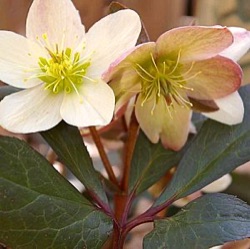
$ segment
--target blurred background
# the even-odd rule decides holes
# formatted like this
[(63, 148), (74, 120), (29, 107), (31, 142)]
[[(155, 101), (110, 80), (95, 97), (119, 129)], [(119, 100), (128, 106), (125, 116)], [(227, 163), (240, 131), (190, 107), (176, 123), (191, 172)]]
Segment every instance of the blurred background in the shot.
[[(153, 0), (120, 0), (119, 2), (132, 9), (136, 10), (139, 14), (149, 34), (150, 40), (156, 40), (161, 34), (170, 29), (179, 26), (196, 24), (199, 25), (212, 25), (235, 26), (243, 27), (250, 30), (250, 0)], [(28, 10), (33, 0), (0, 0), (0, 29), (13, 31), (25, 35), (25, 22)], [(84, 24), (87, 29), (95, 22), (108, 13), (109, 9), (110, 0), (72, 0), (79, 11)], [(250, 203), (250, 165), (246, 164), (233, 173), (233, 182), (225, 192), (239, 196), (242, 199)], [(32, 135), (19, 135), (20, 138), (26, 140), (40, 151), (45, 154), (47, 150), (41, 142), (39, 137)], [(250, 83), (250, 52), (239, 61), (244, 71), (244, 84)], [(223, 249), (227, 248), (244, 249), (250, 249), (250, 241), (246, 240), (241, 242), (227, 244)], [(135, 231), (142, 236), (149, 230), (140, 229)], [(139, 248), (135, 241), (134, 244), (128, 244), (127, 248)], [(0, 134), (9, 135), (7, 131), (1, 130), (0, 126)], [(53, 159), (49, 158), (49, 151), (47, 158), (53, 163)]]

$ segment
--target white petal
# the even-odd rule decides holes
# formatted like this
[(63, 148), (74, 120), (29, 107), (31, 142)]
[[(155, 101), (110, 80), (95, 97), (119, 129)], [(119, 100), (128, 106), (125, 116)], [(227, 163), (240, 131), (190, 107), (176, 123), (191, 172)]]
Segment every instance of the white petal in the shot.
[(85, 32), (84, 27), (81, 22), (80, 16), (78, 12), (73, 5), (72, 1), (66, 0), (35, 0), (32, 4), (28, 14), (26, 27), (27, 37), (34, 40), (38, 39), (45, 44), (42, 37), (45, 33), (47, 35), (50, 46), (46, 45), (49, 49), (54, 51), (56, 43), (60, 50), (68, 47), (73, 48), (77, 47), (82, 40), (84, 36)]
[(227, 189), (231, 183), (232, 182), (232, 178), (230, 174), (227, 174), (225, 175), (213, 182), (208, 185), (202, 189), (203, 192), (208, 193), (212, 193), (221, 192)]
[(191, 200), (186, 197), (187, 198), (183, 198), (179, 199), (172, 204), (175, 206), (181, 208), (188, 204)]
[[(45, 55), (45, 51), (39, 46), (35, 43), (20, 35), (7, 31), (0, 31), (0, 80), (6, 83), (16, 87), (23, 88), (29, 88), (37, 85), (42, 82), (36, 78), (29, 78), (32, 76), (36, 75), (38, 71), (39, 67), (38, 62), (38, 58)], [(30, 80), (24, 80), (28, 78)]]
[(13, 132), (18, 133), (28, 133), (40, 131), (47, 130), (53, 127), (63, 119), (60, 116), (60, 108), (62, 101), (62, 95), (55, 95), (48, 91), (44, 90), (43, 86), (38, 86), (33, 88), (24, 90), (10, 95), (4, 98), (0, 103), (0, 125), (6, 129)]
[(220, 99), (216, 99), (215, 102), (220, 109), (218, 111), (210, 113), (203, 113), (203, 115), (204, 115), (219, 122), (231, 125), (237, 124), (242, 122), (244, 115), (244, 108), (242, 100), (238, 92), (234, 92), (226, 97)]
[(234, 39), (234, 40), (233, 44), (226, 49), (221, 53), (219, 54), (221, 55), (231, 59), (235, 61), (237, 61), (249, 50), (250, 46), (250, 32), (243, 28), (233, 27), (229, 27), (228, 29), (232, 32)]
[(104, 125), (108, 124), (111, 120), (113, 116), (114, 107), (115, 103), (115, 99), (114, 94), (111, 88), (103, 81), (99, 80), (98, 82), (84, 82), (83, 86), (80, 90), (80, 96), (75, 93), (67, 94), (64, 99), (61, 110), (61, 114), (63, 118), (67, 123), (80, 127), (84, 127), (100, 125)]
[(86, 35), (86, 53), (91, 54), (91, 58), (93, 66), (88, 70), (91, 70), (90, 74), (94, 76), (99, 76), (106, 70), (107, 70), (110, 64), (121, 55), (136, 44), (141, 28), (141, 24), (140, 19), (137, 13), (131, 10), (122, 10), (112, 14), (108, 15), (93, 25), (90, 29)]

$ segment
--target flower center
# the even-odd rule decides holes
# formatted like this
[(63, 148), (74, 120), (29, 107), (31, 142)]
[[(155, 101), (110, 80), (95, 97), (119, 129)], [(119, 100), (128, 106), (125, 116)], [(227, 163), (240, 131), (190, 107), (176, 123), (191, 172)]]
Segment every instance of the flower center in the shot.
[(191, 67), (184, 73), (182, 69), (182, 65), (179, 63), (180, 57), (180, 50), (178, 56), (176, 62), (170, 61), (165, 61), (157, 63), (156, 62), (152, 54), (151, 55), (151, 62), (150, 66), (145, 69), (141, 65), (137, 64), (135, 69), (138, 74), (141, 78), (141, 91), (142, 101), (141, 105), (143, 106), (145, 102), (149, 100), (154, 99), (154, 103), (151, 112), (153, 114), (155, 108), (161, 96), (166, 100), (166, 105), (171, 117), (171, 112), (174, 108), (174, 103), (186, 108), (190, 108), (194, 105), (188, 100), (187, 91), (193, 91), (193, 89), (187, 86), (186, 87), (187, 81), (197, 76), (200, 72), (190, 75), (191, 70), (192, 71), (194, 63), (192, 63)]
[(87, 69), (90, 65), (90, 60), (81, 61), (79, 52), (73, 53), (71, 49), (67, 48), (59, 53), (58, 46), (56, 46), (56, 52), (53, 52), (47, 49), (51, 58), (46, 58), (40, 57), (38, 63), (40, 68), (42, 72), (38, 78), (42, 80), (45, 84), (45, 89), (49, 90), (56, 94), (63, 91), (67, 93), (74, 91), (78, 93), (78, 88), (82, 85), (84, 76), (85, 77)]

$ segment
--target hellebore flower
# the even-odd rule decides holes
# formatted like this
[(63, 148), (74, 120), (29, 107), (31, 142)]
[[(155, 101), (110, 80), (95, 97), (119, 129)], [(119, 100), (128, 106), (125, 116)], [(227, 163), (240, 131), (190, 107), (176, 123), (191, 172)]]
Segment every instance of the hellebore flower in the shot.
[[(206, 116), (212, 119), (231, 125), (239, 123), (243, 118), (243, 114), (244, 114), (242, 110), (244, 109), (241, 97), (239, 95), (237, 91), (225, 97), (215, 100), (215, 103), (219, 106), (219, 110), (214, 112), (206, 113), (202, 113)], [(250, 32), (243, 28), (235, 27), (227, 27), (233, 35), (234, 39), (233, 44), (226, 49), (221, 52), (220, 55), (231, 59), (237, 61), (249, 50), (250, 46)]]
[(49, 129), (59, 123), (62, 119), (72, 125), (83, 127), (108, 124), (113, 116), (115, 100), (113, 90), (102, 80), (102, 74), (116, 58), (135, 45), (141, 29), (140, 17), (133, 10), (122, 10), (108, 16), (95, 23), (86, 34), (78, 12), (70, 0), (34, 0), (28, 14), (26, 26), (26, 37), (7, 31), (0, 31), (0, 79), (8, 84), (25, 90), (7, 96), (0, 103), (0, 125), (10, 131), (21, 133), (35, 132)]
[[(188, 135), (192, 110), (203, 112), (214, 112), (220, 109), (220, 104), (215, 101), (229, 95), (234, 99), (231, 94), (236, 92), (241, 85), (242, 71), (238, 64), (232, 60), (218, 54), (233, 45), (233, 36), (229, 29), (220, 27), (205, 27), (193, 26), (173, 29), (160, 36), (156, 42), (151, 42), (140, 45), (124, 58), (116, 61), (106, 73), (105, 77), (114, 91), (116, 99), (116, 113), (135, 95), (138, 95), (135, 104), (135, 113), (141, 128), (147, 136), (153, 143), (157, 143), (160, 138), (164, 146), (178, 151), (185, 143)], [(241, 122), (244, 110), (241, 102), (237, 107), (240, 114), (229, 122), (234, 123)], [(219, 121), (224, 122), (223, 117)]]

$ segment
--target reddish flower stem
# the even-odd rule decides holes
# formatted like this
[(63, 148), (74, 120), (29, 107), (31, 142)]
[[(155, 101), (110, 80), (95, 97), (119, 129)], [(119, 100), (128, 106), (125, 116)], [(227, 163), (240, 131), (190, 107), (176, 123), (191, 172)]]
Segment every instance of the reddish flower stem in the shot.
[(119, 186), (119, 184), (117, 178), (116, 178), (113, 170), (109, 160), (105, 151), (102, 143), (100, 139), (100, 137), (95, 127), (93, 126), (91, 127), (89, 127), (90, 132), (95, 143), (99, 153), (104, 166), (107, 172), (109, 178), (111, 182), (117, 186)]
[[(156, 215), (174, 202), (175, 198), (176, 197), (172, 197), (171, 199), (157, 207), (152, 207), (142, 214), (136, 217), (129, 222), (125, 221), (125, 223), (119, 223), (115, 224), (114, 229), (114, 231), (112, 241), (112, 249), (122, 249), (126, 239), (127, 234), (135, 227), (139, 225), (144, 223), (153, 222), (158, 219), (159, 219), (163, 218)], [(125, 212), (128, 212), (130, 206), (132, 195), (128, 196), (128, 197), (125, 208)]]
[(125, 243), (126, 235), (127, 234), (123, 233), (123, 229), (118, 225), (114, 223), (114, 229), (112, 237), (112, 244), (111, 248), (114, 249), (123, 249), (124, 243)]
[(128, 191), (129, 179), (131, 166), (131, 162), (135, 146), (137, 138), (137, 135), (139, 128), (138, 122), (137, 122), (134, 111), (133, 112), (131, 116), (131, 120), (128, 132), (128, 138), (126, 143), (124, 161), (124, 168), (123, 175), (121, 183), (121, 188), (127, 195)]
[(129, 181), (131, 165), (131, 162), (136, 142), (139, 126), (133, 111), (131, 118), (131, 121), (128, 130), (128, 137), (125, 146), (124, 163), (123, 174), (121, 182), (121, 192), (116, 194), (114, 197), (115, 213), (116, 220), (117, 222), (115, 228), (114, 226), (114, 231), (112, 241), (113, 248), (122, 249), (127, 235), (126, 228), (127, 219), (130, 209), (133, 197), (133, 193), (129, 193), (128, 189), (129, 187)]
[(125, 233), (127, 233), (132, 229), (137, 226), (144, 223), (151, 222), (152, 222), (157, 219), (161, 219), (163, 217), (158, 217), (157, 214), (171, 205), (175, 200), (175, 196), (172, 197), (172, 198), (162, 204), (158, 206), (149, 208), (147, 211), (137, 217), (136, 217), (126, 224), (126, 228), (124, 232)]

